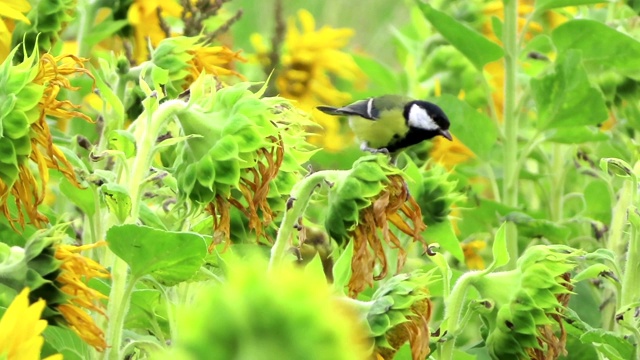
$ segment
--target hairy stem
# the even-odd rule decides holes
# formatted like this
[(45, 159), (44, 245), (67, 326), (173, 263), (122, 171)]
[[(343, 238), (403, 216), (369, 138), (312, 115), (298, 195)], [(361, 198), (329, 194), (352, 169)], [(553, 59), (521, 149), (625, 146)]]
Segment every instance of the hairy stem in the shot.
[(270, 270), (281, 263), (284, 259), (292, 236), (294, 231), (294, 227), (297, 222), (303, 215), (313, 192), (317, 186), (322, 184), (322, 182), (331, 178), (340, 173), (340, 171), (334, 170), (326, 170), (313, 173), (295, 185), (291, 192), (286, 211), (281, 224), (279, 228), (275, 242), (271, 250), (271, 255), (269, 265)]
[[(504, 27), (503, 38), (505, 57), (505, 68), (504, 73), (505, 77), (504, 96), (504, 133), (505, 137), (504, 168), (503, 201), (508, 207), (518, 207), (518, 184), (519, 170), (517, 166), (518, 162), (518, 118), (516, 114), (516, 94), (517, 86), (516, 82), (518, 49), (517, 44), (517, 30), (518, 4), (517, 0), (504, 0)], [(508, 241), (508, 250), (510, 258), (507, 269), (515, 268), (518, 257), (517, 227), (512, 223), (507, 223), (506, 234)]]

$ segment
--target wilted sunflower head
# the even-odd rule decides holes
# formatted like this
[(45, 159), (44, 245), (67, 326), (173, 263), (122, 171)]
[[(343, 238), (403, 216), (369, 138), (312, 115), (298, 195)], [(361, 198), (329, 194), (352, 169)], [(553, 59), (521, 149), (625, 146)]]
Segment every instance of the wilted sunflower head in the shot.
[[(427, 247), (421, 233), (426, 227), (423, 222), (420, 207), (410, 195), (400, 171), (390, 166), (386, 157), (381, 155), (372, 155), (361, 158), (353, 164), (353, 168), (337, 179), (329, 194), (325, 227), (332, 238), (342, 245), (348, 241), (354, 241), (354, 255), (352, 261), (353, 274), (349, 283), (350, 296), (355, 296), (367, 286), (373, 286), (373, 281), (384, 278), (388, 271), (388, 265), (385, 246), (398, 249), (398, 269), (401, 269), (406, 258), (405, 246), (391, 228), (390, 223), (398, 230)], [(373, 272), (377, 262), (381, 265), (381, 272), (375, 276)]]
[(563, 323), (563, 313), (568, 303), (573, 287), (569, 274), (577, 265), (576, 261), (583, 252), (564, 246), (546, 246), (540, 245), (529, 247), (519, 259), (515, 270), (488, 274), (480, 279), (476, 286), (483, 298), (491, 300), (493, 307), (490, 311), (483, 312), (482, 316), (488, 326), (487, 345), (493, 359), (556, 359), (565, 353), (566, 333)]
[[(16, 224), (25, 225), (23, 210), (31, 223), (40, 228), (49, 220), (38, 211), (38, 206), (43, 202), (49, 177), (49, 169), (59, 170), (74, 185), (78, 186), (72, 166), (65, 157), (64, 152), (53, 143), (47, 119), (52, 118), (62, 120), (77, 117), (90, 120), (86, 115), (76, 111), (77, 106), (66, 100), (59, 100), (60, 89), (76, 90), (71, 85), (67, 77), (76, 74), (90, 74), (83, 66), (84, 60), (71, 55), (56, 57), (46, 54), (40, 55), (37, 50), (17, 65), (11, 65), (17, 50), (17, 47), (0, 67), (0, 96), (5, 104), (0, 114), (0, 147), (3, 157), (0, 161), (0, 209), (14, 228)], [(9, 197), (14, 197), (15, 209), (11, 210), (9, 203)]]
[(109, 278), (109, 271), (94, 261), (79, 254), (79, 252), (100, 245), (77, 246), (61, 244), (61, 241), (69, 239), (59, 226), (38, 232), (28, 240), (24, 248), (15, 247), (10, 249), (0, 242), (0, 252), (7, 252), (11, 256), (3, 256), (0, 265), (0, 282), (15, 289), (30, 288), (29, 298), (32, 303), (44, 298), (46, 305), (42, 317), (53, 325), (69, 327), (84, 341), (101, 352), (107, 347), (102, 330), (95, 324), (93, 319), (87, 311), (104, 315), (104, 305), (102, 301), (108, 298), (86, 284), (93, 278)]
[(270, 224), (275, 215), (270, 206), (275, 202), (283, 202), (287, 191), (286, 187), (292, 184), (292, 179), (278, 175), (283, 171), (296, 173), (302, 171), (300, 165), (313, 154), (307, 151), (309, 145), (296, 133), (300, 130), (297, 124), (301, 114), (293, 110), (284, 98), (263, 98), (261, 92), (255, 93), (247, 89), (252, 85), (245, 82), (217, 90), (214, 76), (204, 75), (192, 86), (188, 110), (178, 115), (179, 122), (185, 135), (201, 135), (187, 140), (178, 159), (176, 177), (182, 191), (181, 197), (205, 206), (214, 217), (214, 230), (221, 233), (227, 242), (229, 238), (229, 206), (235, 206), (249, 218), (249, 228), (256, 231), (258, 238), (263, 234), (263, 227)]
[(426, 273), (419, 271), (410, 273), (398, 274), (381, 284), (379, 289), (374, 293), (371, 300), (373, 304), (367, 315), (367, 319), (375, 342), (375, 352), (383, 359), (393, 359), (399, 348), (408, 341), (410, 342), (413, 360), (424, 359), (429, 353), (429, 342), (430, 336), (429, 323), (433, 309), (429, 296), (428, 286), (437, 279), (433, 272)]

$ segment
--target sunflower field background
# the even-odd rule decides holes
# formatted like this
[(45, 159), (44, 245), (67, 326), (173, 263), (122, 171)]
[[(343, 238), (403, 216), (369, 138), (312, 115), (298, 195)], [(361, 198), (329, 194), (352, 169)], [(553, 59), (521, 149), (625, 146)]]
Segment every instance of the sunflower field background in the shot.
[[(0, 359), (431, 359), (436, 360), (535, 359), (640, 360), (640, 158), (640, 2), (609, 0), (400, 1), (168, 0), (0, 0)], [(438, 104), (450, 118), (453, 142), (440, 137), (408, 148), (397, 160), (361, 151), (346, 121), (317, 111), (319, 105), (344, 106), (354, 101), (384, 94), (404, 95)]]

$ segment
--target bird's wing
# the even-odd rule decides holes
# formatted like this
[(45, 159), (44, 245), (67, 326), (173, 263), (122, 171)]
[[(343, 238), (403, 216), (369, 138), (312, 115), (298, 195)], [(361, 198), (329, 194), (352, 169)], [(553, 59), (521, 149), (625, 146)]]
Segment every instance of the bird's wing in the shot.
[(380, 112), (386, 110), (393, 108), (394, 105), (399, 103), (403, 104), (409, 101), (410, 99), (404, 96), (392, 95), (386, 95), (378, 97), (360, 100), (346, 106), (338, 108), (327, 106), (318, 106), (317, 109), (331, 115), (342, 115), (359, 116), (365, 119), (372, 120), (378, 120), (380, 116)]

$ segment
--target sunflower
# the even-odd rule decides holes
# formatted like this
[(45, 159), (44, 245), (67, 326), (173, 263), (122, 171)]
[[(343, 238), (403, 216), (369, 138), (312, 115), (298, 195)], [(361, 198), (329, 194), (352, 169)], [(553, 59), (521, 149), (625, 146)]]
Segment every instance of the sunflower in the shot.
[[(354, 33), (353, 29), (343, 28), (333, 28), (326, 26), (316, 30), (316, 24), (312, 14), (305, 9), (298, 12), (301, 29), (298, 28), (294, 19), (289, 20), (288, 29), (285, 41), (285, 51), (282, 57), (282, 69), (276, 81), (278, 89), (283, 97), (296, 101), (297, 106), (310, 114), (317, 105), (328, 105), (341, 106), (350, 101), (351, 97), (348, 93), (338, 90), (330, 78), (334, 77), (353, 83), (364, 80), (364, 75), (350, 54), (342, 51)], [(324, 128), (323, 138), (312, 138), (311, 142), (317, 145), (323, 145), (326, 150), (337, 151), (351, 143), (351, 135), (342, 135), (340, 125), (334, 117), (315, 111), (313, 120)]]
[(106, 316), (103, 305), (98, 301), (109, 299), (105, 295), (87, 286), (86, 282), (93, 278), (110, 278), (109, 272), (102, 266), (90, 258), (82, 256), (80, 252), (100, 246), (105, 246), (105, 241), (90, 245), (78, 246), (60, 244), (55, 247), (55, 258), (60, 261), (59, 274), (55, 281), (62, 291), (69, 296), (69, 301), (59, 304), (57, 308), (64, 318), (67, 325), (87, 343), (102, 352), (106, 347), (103, 331), (97, 326), (91, 317), (85, 310), (91, 311)]
[[(36, 360), (41, 359), (41, 350), (45, 340), (41, 334), (47, 328), (47, 321), (40, 318), (46, 305), (45, 300), (40, 299), (31, 304), (29, 302), (29, 288), (24, 288), (13, 300), (0, 320), (0, 358), (8, 360)], [(44, 360), (60, 360), (63, 358), (61, 354), (57, 354), (48, 357)]]
[(27, 0), (0, 0), (0, 61), (5, 59), (11, 51), (11, 47), (12, 33), (15, 26), (15, 20), (30, 24), (29, 20), (25, 15), (31, 8), (31, 6)]
[(243, 75), (232, 69), (233, 61), (247, 62), (247, 60), (240, 55), (240, 51), (235, 52), (224, 46), (206, 46), (199, 44), (195, 44), (187, 52), (193, 56), (189, 62), (192, 81), (198, 78), (199, 75), (204, 72), (218, 76), (235, 76), (245, 81), (246, 79)]
[(473, 270), (480, 270), (485, 269), (485, 263), (483, 258), (479, 253), (486, 248), (487, 244), (484, 240), (474, 240), (467, 243), (461, 244), (466, 264), (468, 269)]
[[(37, 51), (19, 65), (11, 66), (16, 50), (15, 48), (0, 69), (0, 78), (8, 85), (0, 89), (3, 97), (21, 99), (8, 104), (8, 112), (0, 114), (2, 125), (2, 133), (0, 137), (0, 147), (7, 156), (0, 161), (0, 208), (15, 230), (17, 225), (25, 226), (24, 211), (32, 224), (37, 227), (42, 227), (49, 220), (38, 211), (38, 206), (44, 201), (49, 177), (49, 169), (57, 169), (74, 185), (79, 186), (72, 167), (62, 151), (52, 143), (52, 136), (47, 121), (48, 117), (65, 120), (77, 117), (90, 121), (90, 118), (76, 110), (79, 107), (66, 100), (57, 100), (61, 89), (76, 90), (67, 77), (74, 74), (92, 75), (82, 66), (85, 60), (69, 55), (55, 57), (45, 53), (36, 64)], [(13, 196), (18, 218), (11, 216), (9, 196)], [(29, 160), (37, 167), (37, 177)]]
[(171, 0), (166, 1), (158, 0), (135, 0), (128, 10), (127, 16), (130, 24), (134, 29), (134, 36), (136, 45), (134, 49), (134, 57), (137, 62), (141, 63), (147, 60), (149, 54), (148, 47), (148, 40), (154, 48), (159, 42), (168, 36), (162, 28), (159, 16), (166, 17), (179, 17), (184, 9), (179, 4)]

